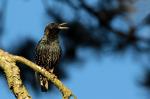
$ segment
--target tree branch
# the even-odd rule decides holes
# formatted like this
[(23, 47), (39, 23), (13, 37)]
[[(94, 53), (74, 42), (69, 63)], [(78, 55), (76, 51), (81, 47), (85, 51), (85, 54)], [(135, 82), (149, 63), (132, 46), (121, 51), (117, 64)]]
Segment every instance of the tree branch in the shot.
[(13, 92), (15, 95), (17, 99), (31, 99), (31, 97), (28, 92), (24, 85), (23, 85), (22, 81), (20, 77), (20, 71), (17, 65), (16, 66), (16, 62), (20, 62), (20, 63), (24, 64), (32, 69), (37, 72), (48, 78), (49, 82), (50, 81), (59, 89), (63, 96), (63, 99), (68, 99), (72, 96), (76, 99), (76, 98), (71, 91), (72, 90), (70, 90), (65, 86), (63, 84), (54, 74), (50, 73), (43, 68), (24, 58), (25, 57), (17, 56), (13, 55), (3, 51), (3, 50), (0, 49), (0, 68), (2, 68), (4, 72), (6, 75), (6, 76), (8, 83), (9, 87)]

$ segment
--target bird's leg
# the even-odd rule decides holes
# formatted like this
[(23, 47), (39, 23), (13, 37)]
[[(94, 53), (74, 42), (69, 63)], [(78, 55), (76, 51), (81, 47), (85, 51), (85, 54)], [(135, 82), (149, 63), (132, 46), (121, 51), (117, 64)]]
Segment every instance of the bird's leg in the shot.
[(48, 72), (53, 73), (54, 69), (54, 68), (48, 70), (50, 71)]
[(47, 66), (46, 67), (45, 69), (51, 73), (53, 73), (54, 69), (54, 68), (55, 67), (51, 68)]
[[(53, 73), (54, 69), (54, 67), (48, 70), (50, 71), (48, 72)], [(54, 78), (57, 78), (56, 74)]]

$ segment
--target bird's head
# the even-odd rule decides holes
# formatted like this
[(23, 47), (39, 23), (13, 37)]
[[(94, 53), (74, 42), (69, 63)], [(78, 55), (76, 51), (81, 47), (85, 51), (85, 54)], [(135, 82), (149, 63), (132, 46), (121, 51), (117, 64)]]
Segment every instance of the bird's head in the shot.
[(60, 23), (62, 24), (56, 23), (51, 23), (47, 25), (45, 29), (46, 36), (47, 35), (53, 34), (56, 35), (58, 34), (60, 30), (64, 30), (68, 29), (67, 24), (68, 23)]

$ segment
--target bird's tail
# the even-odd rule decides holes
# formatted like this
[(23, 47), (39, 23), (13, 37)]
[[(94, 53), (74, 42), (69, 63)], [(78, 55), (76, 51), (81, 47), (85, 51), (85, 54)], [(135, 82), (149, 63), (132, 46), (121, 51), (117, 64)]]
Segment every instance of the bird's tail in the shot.
[(48, 79), (41, 75), (39, 75), (40, 82), (41, 88), (42, 93), (43, 92), (47, 92), (48, 90), (49, 85), (48, 82), (49, 84)]
[[(37, 74), (36, 72), (36, 78), (39, 78), (37, 80), (40, 84), (42, 93), (43, 92), (47, 92), (49, 88), (49, 82), (47, 78), (40, 74)], [(46, 68), (46, 70), (52, 73), (53, 73), (53, 70), (55, 69)]]

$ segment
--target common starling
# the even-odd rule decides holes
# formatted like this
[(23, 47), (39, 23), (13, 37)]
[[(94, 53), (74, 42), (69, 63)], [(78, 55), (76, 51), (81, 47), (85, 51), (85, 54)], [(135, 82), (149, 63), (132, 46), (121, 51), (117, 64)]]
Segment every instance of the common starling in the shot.
[[(58, 38), (60, 30), (68, 29), (68, 26), (67, 28), (66, 23), (60, 23), (62, 24), (55, 23), (51, 23), (47, 25), (44, 32), (44, 35), (37, 45), (36, 48), (36, 54), (35, 61), (37, 65), (38, 63), (38, 65), (43, 67), (48, 71), (52, 73), (55, 67), (58, 63), (60, 59), (61, 55), (61, 48), (59, 44), (59, 38)], [(41, 91), (46, 92), (48, 89), (49, 84), (48, 79), (43, 76), (39, 74), (38, 78), (40, 82), (41, 87)]]

